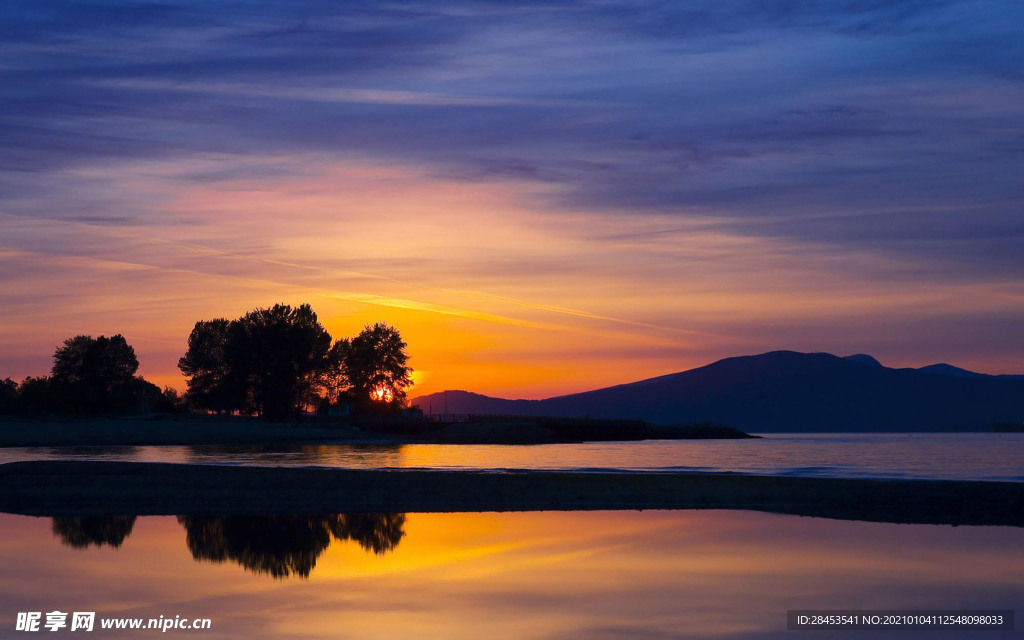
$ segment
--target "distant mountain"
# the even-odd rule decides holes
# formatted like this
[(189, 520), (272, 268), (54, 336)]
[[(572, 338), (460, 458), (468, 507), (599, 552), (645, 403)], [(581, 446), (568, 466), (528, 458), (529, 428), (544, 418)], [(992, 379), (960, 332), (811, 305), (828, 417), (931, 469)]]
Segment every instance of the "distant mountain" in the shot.
[(944, 375), (968, 378), (987, 377), (986, 374), (978, 373), (944, 363), (940, 363), (918, 368), (917, 370), (921, 372), (936, 375)]
[(988, 430), (994, 422), (1019, 422), (1024, 416), (1024, 376), (963, 375), (949, 370), (973, 373), (947, 365), (934, 365), (923, 370), (887, 368), (866, 354), (844, 358), (829, 354), (779, 351), (759, 355), (724, 359), (700, 368), (602, 389), (541, 400), (505, 400), (462, 391), (449, 391), (413, 399), (413, 403), (431, 413), (483, 414), (640, 419), (662, 424), (714, 422), (753, 432), (920, 431)]
[(442, 392), (414, 398), (410, 404), (418, 406), (427, 414), (467, 414), (490, 415), (542, 415), (530, 409), (543, 401), (531, 400), (509, 400), (491, 397), (467, 391), (456, 390)]
[(940, 363), (918, 368), (917, 371), (937, 375), (946, 375), (959, 377), (976, 378), (992, 378), (1018, 380), (1024, 381), (1024, 375), (992, 375), (979, 373), (944, 363)]
[(876, 367), (884, 367), (876, 358), (867, 354), (855, 354), (842, 358), (845, 360), (865, 365)]

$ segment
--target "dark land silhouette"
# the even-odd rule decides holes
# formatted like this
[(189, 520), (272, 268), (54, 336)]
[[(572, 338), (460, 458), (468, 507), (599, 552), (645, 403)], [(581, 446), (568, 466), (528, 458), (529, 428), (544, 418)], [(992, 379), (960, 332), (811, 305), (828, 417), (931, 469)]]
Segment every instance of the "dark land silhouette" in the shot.
[(54, 414), (84, 416), (131, 414), (172, 410), (177, 398), (173, 390), (163, 390), (136, 374), (139, 364), (134, 348), (119, 334), (111, 337), (79, 335), (68, 339), (55, 350), (50, 376), (28, 377), (18, 384), (9, 378), (0, 381), (0, 414), (37, 415), (50, 415)]
[(55, 352), (50, 376), (28, 377), (19, 383), (9, 378), (0, 380), (0, 415), (31, 416), (102, 416), (193, 412), (253, 416), (282, 420), (310, 413), (345, 415), (398, 415), (405, 408), (406, 390), (412, 383), (406, 345), (397, 329), (382, 322), (367, 326), (356, 336), (334, 341), (308, 303), (295, 307), (281, 304), (254, 310), (234, 320), (220, 319), (198, 321), (188, 337), (187, 349), (177, 365), (188, 381), (185, 396), (170, 388), (161, 389), (135, 374), (140, 366), (134, 350), (120, 334), (110, 338), (81, 335), (67, 339)]
[(638, 419), (661, 424), (713, 422), (752, 432), (919, 431), (956, 431), (989, 430), (993, 423), (1017, 423), (1024, 414), (1024, 376), (988, 376), (943, 364), (916, 369), (896, 369), (885, 367), (869, 355), (859, 355), (842, 358), (830, 354), (777, 351), (759, 355), (725, 359), (700, 368), (623, 385), (542, 400), (505, 400), (462, 391), (449, 391), (416, 398), (412, 402), (428, 413), (477, 414), (531, 416), (586, 416), (609, 419)]
[[(309, 468), (232, 467), (145, 463), (38, 461), (0, 465), (0, 511), (28, 515), (91, 517), (129, 513), (141, 515), (221, 515), (244, 516), (281, 514), (579, 510), (688, 509), (741, 509), (865, 521), (930, 524), (1024, 526), (1024, 483), (1008, 482), (848, 479), (833, 478), (761, 476), (734, 474), (632, 474), (597, 472), (560, 472), (496, 473), (465, 471), (391, 471)], [(395, 527), (387, 522), (383, 527), (345, 524), (351, 539), (393, 540)], [(246, 547), (227, 546), (213, 554), (244, 556)], [(212, 540), (232, 539), (220, 525), (208, 532)], [(238, 531), (250, 531), (250, 525), (239, 526)]]
[(753, 437), (730, 427), (709, 424), (664, 426), (633, 420), (608, 420), (560, 418), (482, 416), (468, 422), (463, 415), (454, 423), (414, 416), (354, 416), (334, 417), (312, 416), (286, 421), (277, 421), (237, 416), (155, 415), (151, 417), (129, 417), (30, 419), (18, 417), (0, 417), (0, 447), (53, 447), (183, 445), (236, 445), (276, 447), (328, 442), (406, 444), (545, 444), (608, 440), (629, 441), (648, 439), (732, 439)]
[[(235, 318), (197, 321), (178, 365), (188, 382), (187, 394), (159, 388), (136, 375), (140, 363), (124, 336), (74, 336), (57, 348), (50, 376), (0, 381), (0, 413), (21, 418), (76, 418), (77, 428), (27, 425), (7, 418), (1, 422), (0, 445), (162, 444), (241, 443), (308, 442), (323, 438), (346, 439), (353, 436), (409, 442), (513, 444), (668, 438), (723, 438), (747, 436), (744, 432), (949, 431), (989, 430), (993, 424), (1019, 424), (1024, 412), (1024, 376), (988, 376), (942, 363), (916, 369), (890, 369), (865, 353), (841, 358), (830, 354), (781, 351), (722, 360), (700, 368), (602, 389), (541, 400), (505, 400), (462, 391), (449, 391), (416, 398), (413, 409), (405, 409), (406, 390), (412, 383), (405, 343), (397, 329), (383, 323), (367, 326), (355, 337), (333, 340), (308, 303), (295, 307), (279, 304)], [(186, 415), (217, 415), (227, 419), (257, 417), (279, 422), (300, 420), (308, 428), (311, 414), (335, 432), (305, 435), (236, 429), (238, 423), (203, 423), (212, 433), (197, 433), (196, 424), (170, 419), (163, 429), (149, 425), (136, 434), (114, 425), (99, 425), (85, 418), (159, 413), (163, 416)], [(434, 416), (423, 420), (421, 410)]]

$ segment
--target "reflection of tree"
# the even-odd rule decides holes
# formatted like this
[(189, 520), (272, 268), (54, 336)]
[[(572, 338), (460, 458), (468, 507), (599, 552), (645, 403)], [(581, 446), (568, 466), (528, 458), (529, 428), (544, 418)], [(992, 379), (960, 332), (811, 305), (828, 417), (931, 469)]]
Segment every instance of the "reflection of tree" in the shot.
[(364, 549), (379, 555), (383, 555), (394, 550), (398, 545), (404, 535), (405, 514), (342, 514), (336, 516), (331, 528), (333, 534), (339, 540), (351, 539), (356, 542)]
[(295, 575), (308, 577), (321, 553), (329, 546), (332, 536), (339, 540), (354, 540), (367, 550), (380, 554), (393, 550), (404, 535), (404, 514), (344, 514), (328, 516), (179, 516), (178, 520), (186, 529), (188, 546), (195, 559), (217, 562), (234, 561), (251, 571), (279, 578)]
[(131, 533), (136, 519), (136, 516), (117, 516), (115, 517), (54, 517), (52, 525), (53, 534), (59, 537), (63, 544), (76, 548), (85, 548), (91, 545), (119, 547)]

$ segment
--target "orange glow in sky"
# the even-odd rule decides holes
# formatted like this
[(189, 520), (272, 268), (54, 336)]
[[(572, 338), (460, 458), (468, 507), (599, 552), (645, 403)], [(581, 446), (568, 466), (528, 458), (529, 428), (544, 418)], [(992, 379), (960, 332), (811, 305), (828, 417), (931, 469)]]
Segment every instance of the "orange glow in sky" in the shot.
[[(184, 387), (176, 366), (193, 323), (203, 318), (236, 317), (255, 307), (310, 302), (333, 337), (352, 336), (367, 324), (383, 320), (398, 328), (409, 345), (415, 384), (409, 396), (460, 388), (499, 396), (536, 398), (596, 388), (699, 366), (719, 358), (785, 348), (804, 351), (871, 352), (890, 365), (923, 364), (940, 358), (994, 372), (1017, 366), (1011, 357), (973, 355), (940, 328), (919, 332), (921, 313), (943, 316), (1014, 309), (1024, 312), (1024, 290), (1015, 282), (904, 286), (881, 279), (886, 270), (912, 268), (895, 257), (853, 252), (840, 261), (823, 248), (745, 237), (704, 225), (699, 217), (684, 224), (639, 211), (616, 217), (545, 212), (537, 206), (538, 188), (530, 185), (452, 182), (399, 166), (377, 167), (367, 163), (331, 163), (314, 155), (264, 158), (266, 165), (289, 168), (278, 177), (181, 184), (173, 178), (183, 171), (215, 170), (219, 160), (150, 163), (107, 173), (126, 193), (149, 193), (168, 222), (142, 227), (121, 227), (43, 218), (2, 220), (21, 249), (0, 251), (0, 260), (29, 266), (31, 273), (10, 285), (21, 300), (2, 321), (0, 348), (8, 357), (1, 375), (16, 377), (46, 373), (54, 346), (73, 334), (124, 334), (139, 354), (141, 374), (159, 384)], [(43, 250), (56, 243), (62, 251)]]
[[(1020, 10), (1011, 0), (995, 0), (983, 11), (922, 2), (907, 10), (884, 3), (817, 4), (797, 12), (715, 3), (696, 20), (678, 4), (613, 1), (588, 3), (448, 2), (408, 10), (393, 3), (173, 3), (174, 18), (129, 1), (91, 12), (74, 3), (22, 3), (4, 14), (13, 40), (0, 49), (0, 131), (0, 378), (47, 374), (55, 347), (71, 336), (122, 334), (135, 346), (145, 378), (181, 389), (186, 383), (175, 367), (194, 323), (274, 305), (310, 303), (335, 338), (354, 336), (367, 324), (386, 321), (406, 337), (415, 375), (410, 397), (454, 388), (511, 398), (542, 398), (673, 373), (729, 357), (779, 350), (872, 355), (891, 368), (944, 362), (984, 373), (1024, 374), (1024, 262), (1020, 251), (1022, 88), (1010, 78), (1019, 66)], [(957, 51), (956, 65), (935, 51)]]

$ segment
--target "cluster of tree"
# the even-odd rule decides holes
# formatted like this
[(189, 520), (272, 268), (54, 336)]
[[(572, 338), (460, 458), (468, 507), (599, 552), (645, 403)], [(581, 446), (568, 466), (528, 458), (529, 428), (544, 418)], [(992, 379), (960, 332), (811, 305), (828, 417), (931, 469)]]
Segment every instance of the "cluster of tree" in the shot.
[(20, 384), (8, 378), (0, 381), (0, 413), (38, 414), (47, 413), (94, 415), (172, 410), (178, 401), (174, 390), (164, 390), (136, 375), (139, 365), (135, 351), (120, 334), (111, 337), (79, 335), (68, 339), (55, 351), (50, 376), (26, 377)]
[(68, 339), (56, 351), (50, 376), (28, 377), (19, 384), (10, 379), (0, 380), (0, 413), (37, 414), (118, 414), (174, 411), (186, 407), (199, 411), (267, 416), (276, 419), (314, 410), (346, 409), (349, 413), (380, 413), (403, 408), (411, 378), (405, 343), (396, 329), (381, 322), (364, 328), (357, 336), (334, 341), (308, 303), (295, 307), (279, 304), (270, 308), (256, 309), (235, 320), (220, 319), (197, 321), (188, 339), (188, 349), (177, 365), (187, 378), (188, 392), (183, 399), (171, 388), (161, 389), (136, 374), (139, 366), (134, 350), (121, 335), (93, 337), (82, 335)]
[(383, 323), (365, 327), (360, 334), (350, 339), (333, 340), (308, 304), (295, 307), (279, 304), (269, 308), (254, 310), (235, 320), (219, 319), (197, 321), (188, 339), (188, 349), (177, 365), (188, 380), (188, 403), (191, 409), (223, 413), (234, 412), (280, 418), (312, 410), (327, 410), (332, 406), (343, 406), (354, 412), (366, 413), (397, 409), (404, 405), (406, 390), (411, 384), (411, 369), (407, 364), (406, 344), (396, 329)]

